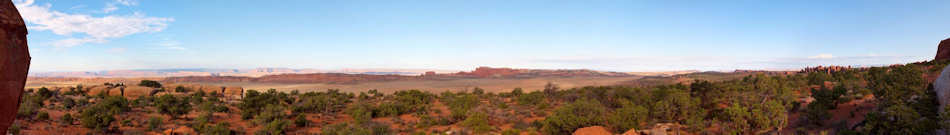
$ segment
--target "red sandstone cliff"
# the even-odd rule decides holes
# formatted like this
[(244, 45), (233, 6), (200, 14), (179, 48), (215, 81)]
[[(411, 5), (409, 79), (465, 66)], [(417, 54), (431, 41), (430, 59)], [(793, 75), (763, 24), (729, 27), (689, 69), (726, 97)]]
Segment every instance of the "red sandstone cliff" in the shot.
[(943, 40), (938, 44), (937, 52), (936, 55), (934, 59), (936, 61), (950, 59), (950, 38)]
[(12, 123), (15, 119), (16, 112), (19, 106), (19, 101), (26, 81), (30, 60), (26, 39), (27, 31), (26, 27), (18, 11), (12, 2), (8, 0), (0, 0), (0, 133), (5, 134), (6, 130)]

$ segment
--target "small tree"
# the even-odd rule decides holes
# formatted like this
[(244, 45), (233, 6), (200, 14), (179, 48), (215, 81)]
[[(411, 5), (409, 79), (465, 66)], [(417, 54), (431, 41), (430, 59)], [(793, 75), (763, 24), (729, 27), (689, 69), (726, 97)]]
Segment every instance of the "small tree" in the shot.
[(174, 119), (181, 115), (188, 113), (191, 109), (191, 105), (185, 99), (176, 97), (171, 95), (163, 95), (157, 99), (156, 106), (157, 110), (158, 108), (159, 113), (166, 114), (170, 116)]
[(95, 131), (104, 132), (110, 127), (112, 122), (116, 120), (113, 116), (113, 112), (109, 110), (109, 109), (105, 107), (100, 105), (96, 105), (86, 109), (81, 112), (80, 121), (83, 127), (95, 130)]
[(725, 128), (730, 130), (725, 132), (728, 134), (743, 134), (747, 133), (749, 128), (750, 128), (749, 121), (750, 114), (749, 109), (737, 103), (733, 103), (730, 107), (724, 109), (723, 113), (725, 117), (726, 121), (730, 122)]
[(286, 127), (291, 124), (285, 120), (275, 120), (268, 123), (262, 128), (259, 130), (258, 130), (256, 134), (279, 135), (284, 134), (284, 131), (286, 131)]
[(298, 127), (305, 127), (309, 124), (309, 120), (306, 119), (306, 115), (301, 114), (297, 116), (294, 120), (294, 124)]
[(39, 120), (49, 120), (49, 114), (45, 111), (41, 111), (37, 114), (36, 119)]
[(71, 114), (67, 113), (63, 115), (60, 119), (62, 123), (68, 125), (72, 125), (72, 124), (74, 120), (73, 116)]
[(465, 120), (461, 122), (462, 125), (470, 129), (476, 134), (482, 134), (487, 132), (491, 130), (492, 129), (490, 125), (488, 124), (487, 115), (483, 113), (479, 112), (472, 112)]
[(188, 92), (188, 90), (183, 86), (178, 86), (175, 88), (175, 92)]
[(145, 87), (157, 88), (161, 88), (162, 86), (162, 84), (156, 81), (150, 80), (143, 80), (137, 85)]
[(582, 99), (566, 105), (555, 110), (553, 114), (545, 119), (542, 123), (541, 131), (545, 134), (559, 135), (564, 134), (569, 134), (579, 128), (605, 124), (605, 120), (604, 117), (607, 109), (596, 101), (586, 99)]
[(629, 129), (635, 128), (637, 129), (641, 128), (640, 124), (649, 121), (649, 110), (645, 107), (639, 105), (631, 104), (626, 104), (621, 108), (617, 109), (612, 115), (610, 115), (608, 120), (612, 126), (615, 132), (623, 132)]

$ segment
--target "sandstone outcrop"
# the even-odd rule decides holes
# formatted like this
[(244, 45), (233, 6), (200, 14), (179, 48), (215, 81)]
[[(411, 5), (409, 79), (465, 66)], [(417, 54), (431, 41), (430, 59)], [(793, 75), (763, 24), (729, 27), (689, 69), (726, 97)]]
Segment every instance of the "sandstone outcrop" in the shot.
[(640, 133), (635, 129), (631, 129), (627, 131), (620, 135), (640, 135)]
[(0, 133), (6, 134), (6, 129), (13, 123), (20, 101), (20, 97), (23, 92), (27, 77), (28, 70), (30, 62), (30, 58), (28, 50), (26, 37), (27, 33), (27, 29), (22, 18), (11, 0), (2, 0), (0, 3), (0, 129)]
[(138, 86), (128, 86), (121, 89), (115, 90), (112, 91), (118, 91), (118, 93), (114, 92), (110, 92), (109, 94), (114, 96), (121, 95), (128, 98), (137, 98), (143, 96), (150, 96), (156, 92), (155, 88)]
[(591, 127), (587, 127), (578, 129), (572, 134), (575, 135), (612, 135), (612, 133), (604, 127), (600, 126), (593, 126)]
[(243, 97), (244, 88), (235, 86), (231, 86), (229, 87), (225, 87), (224, 92), (222, 93), (225, 97), (232, 98), (239, 98)]
[(950, 59), (950, 38), (943, 40), (938, 44), (937, 52), (934, 59), (936, 61), (945, 60)]

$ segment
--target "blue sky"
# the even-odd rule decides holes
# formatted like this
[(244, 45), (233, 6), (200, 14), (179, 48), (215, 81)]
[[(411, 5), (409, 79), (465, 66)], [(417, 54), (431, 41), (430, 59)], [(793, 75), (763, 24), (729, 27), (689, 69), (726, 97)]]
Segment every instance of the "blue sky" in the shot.
[(477, 1), (443, 0), (432, 1), (418, 0), (401, 1), (361, 0), (326, 1), (320, 0), (259, 1), (171, 0), (106, 0), (101, 1), (43, 0), (16, 0), (17, 5), (28, 24), (30, 50), (34, 60), (30, 71), (88, 71), (126, 69), (195, 68), (243, 68), (276, 67), (329, 69), (352, 68), (395, 68), (469, 70), (479, 66), (556, 69), (577, 68), (617, 71), (719, 70), (748, 69), (791, 69), (819, 65), (878, 65), (914, 62), (932, 59), (938, 42), (950, 36), (950, 9), (944, 8), (950, 1), (939, 0), (903, 1), (861, 1), (857, 0), (827, 1), (796, 0), (792, 1), (675, 1), (602, 0), (582, 1), (532, 0), (481, 0)]

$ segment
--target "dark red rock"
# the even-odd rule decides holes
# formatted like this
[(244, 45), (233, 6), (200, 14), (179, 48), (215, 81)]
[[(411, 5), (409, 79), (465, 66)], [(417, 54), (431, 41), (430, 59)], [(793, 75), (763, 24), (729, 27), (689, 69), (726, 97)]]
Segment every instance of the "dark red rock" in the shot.
[(0, 0), (0, 133), (6, 134), (6, 129), (14, 122), (16, 113), (19, 106), (21, 95), (23, 91), (27, 76), (30, 60), (26, 39), (27, 29), (24, 22), (11, 0)]
[(937, 53), (934, 59), (935, 61), (944, 60), (950, 59), (950, 38), (943, 40), (939, 43)]

